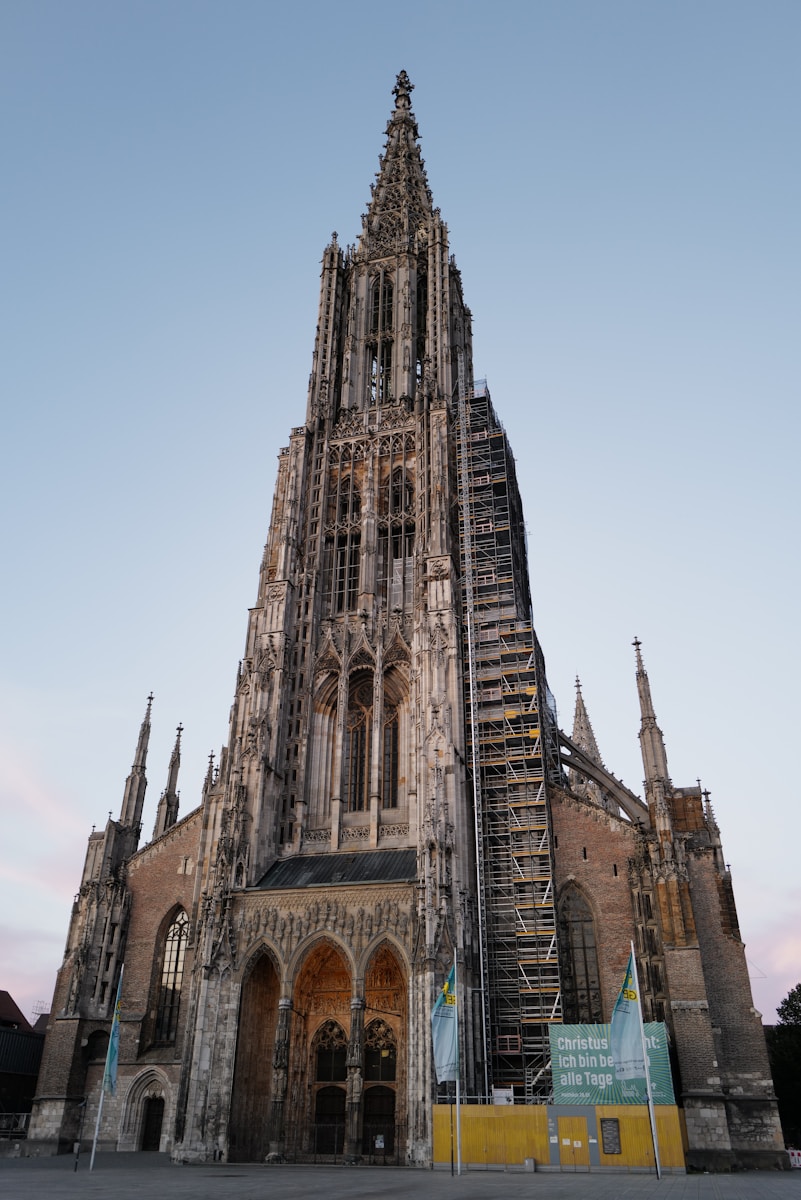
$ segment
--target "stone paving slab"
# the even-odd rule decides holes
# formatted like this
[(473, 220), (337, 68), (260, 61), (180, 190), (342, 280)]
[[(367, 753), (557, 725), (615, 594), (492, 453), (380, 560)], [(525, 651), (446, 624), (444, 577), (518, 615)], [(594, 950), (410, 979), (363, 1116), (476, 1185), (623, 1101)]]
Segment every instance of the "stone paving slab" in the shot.
[(458, 1177), (446, 1171), (430, 1171), (399, 1168), (286, 1165), (273, 1166), (224, 1164), (198, 1166), (174, 1166), (164, 1154), (97, 1154), (93, 1172), (88, 1172), (89, 1155), (82, 1155), (76, 1172), (72, 1156), (27, 1159), (0, 1159), (0, 1196), (15, 1200), (251, 1200), (383, 1200), (460, 1200), (656, 1200), (801, 1200), (801, 1171), (740, 1173), (731, 1175), (665, 1175), (661, 1181), (646, 1173), (569, 1173), (471, 1170)]

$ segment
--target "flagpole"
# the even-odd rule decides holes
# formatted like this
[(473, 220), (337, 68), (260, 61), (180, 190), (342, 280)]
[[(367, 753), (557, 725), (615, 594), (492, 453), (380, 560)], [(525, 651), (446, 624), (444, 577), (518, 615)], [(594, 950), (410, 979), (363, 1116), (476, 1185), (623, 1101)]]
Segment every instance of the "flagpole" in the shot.
[(458, 978), (457, 955), (454, 947), (454, 995), (456, 1002), (454, 1009), (456, 1024), (456, 1049), (457, 1061), (456, 1084), (456, 1129), (457, 1151), (457, 1175), (461, 1176), (461, 1132), (460, 1109), (460, 1051), (459, 1028), (459, 1008), (460, 1002), (458, 984)]
[(643, 1058), (645, 1072), (646, 1096), (653, 1146), (657, 1179), (661, 1181), (661, 1169), (654, 1107), (652, 1093), (648, 1053), (644, 1029), (637, 965), (633, 941), (631, 941), (631, 956), (637, 1001)]
[(89, 1171), (93, 1170), (103, 1106), (104, 1095), (105, 1093), (101, 1082), (100, 1096), (91, 1154), (89, 1165)]
[(99, 1102), (89, 1167), (89, 1171), (93, 1170), (103, 1108), (104, 1096), (107, 1089), (107, 1080), (109, 1088), (113, 1095), (116, 1085), (116, 1062), (118, 1054), (119, 1022), (119, 1010), (121, 993), (123, 966), (121, 966), (114, 1008), (112, 1024), (103, 1075), (101, 1083)]

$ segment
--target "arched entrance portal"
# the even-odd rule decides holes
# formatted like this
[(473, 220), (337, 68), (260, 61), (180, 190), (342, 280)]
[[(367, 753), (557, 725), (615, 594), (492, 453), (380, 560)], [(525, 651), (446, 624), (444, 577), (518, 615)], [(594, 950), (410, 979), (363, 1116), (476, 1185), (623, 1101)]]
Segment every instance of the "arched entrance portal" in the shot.
[(265, 953), (255, 963), (242, 988), (236, 1059), (233, 1085), (229, 1134), (229, 1157), (232, 1162), (264, 1161), (269, 1149), (273, 1059), (280, 987), (278, 976), (270, 958)]
[(294, 1021), (290, 1046), (290, 1082), (291, 1102), (287, 1109), (285, 1136), (286, 1153), (292, 1157), (339, 1155), (343, 1152), (347, 1114), (347, 1064), (352, 1027), (351, 1020), (352, 974), (344, 952), (332, 942), (325, 941), (316, 943), (309, 951), (297, 977), (293, 993)]
[(407, 1025), (406, 998), (407, 992), (405, 974), (390, 943), (381, 943), (370, 960), (365, 975), (364, 1088), (362, 1123), (362, 1153), (376, 1161), (397, 1161), (405, 1146), (406, 1094), (406, 1049)]
[(144, 1105), (141, 1150), (158, 1152), (160, 1148), (161, 1135), (164, 1112), (164, 1097), (147, 1097)]

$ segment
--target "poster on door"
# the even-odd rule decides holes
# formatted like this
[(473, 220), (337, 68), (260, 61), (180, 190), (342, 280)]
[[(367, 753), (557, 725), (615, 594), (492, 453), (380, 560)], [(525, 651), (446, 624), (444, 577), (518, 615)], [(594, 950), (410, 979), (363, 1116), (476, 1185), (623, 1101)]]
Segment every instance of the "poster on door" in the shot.
[[(552, 1025), (549, 1030), (550, 1038), (554, 1100), (555, 1105), (646, 1104), (644, 1080), (636, 1087), (637, 1081), (617, 1079), (611, 1052), (608, 1024)], [(667, 1045), (667, 1031), (664, 1022), (645, 1023), (645, 1036), (654, 1105), (675, 1105)]]

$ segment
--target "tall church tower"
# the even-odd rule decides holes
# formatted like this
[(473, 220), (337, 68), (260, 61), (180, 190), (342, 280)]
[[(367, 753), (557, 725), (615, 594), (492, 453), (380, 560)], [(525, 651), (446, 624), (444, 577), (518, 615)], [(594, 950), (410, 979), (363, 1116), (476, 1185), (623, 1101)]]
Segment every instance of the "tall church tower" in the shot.
[[(646, 1015), (669, 1026), (692, 1166), (776, 1165), (781, 1140), (759, 1016), (753, 1008), (729, 873), (708, 795), (672, 784), (638, 642), (636, 649), (646, 798), (636, 796), (605, 768), (579, 687), (572, 740), (560, 731), (532, 618), (524, 520), (513, 455), (484, 381), (473, 379), (470, 318), (444, 224), (428, 189), (406, 73), (401, 71), (371, 200), (357, 245), (342, 248), (335, 233), (323, 254), (318, 321), (305, 419), (280, 454), (273, 509), (223, 751), (207, 772), (199, 807), (179, 818), (180, 725), (150, 844), (139, 847), (151, 709), (149, 701), (118, 819), (91, 837), (53, 1004), (29, 1145), (35, 1152), (70, 1147), (97, 1115), (116, 986), (125, 958), (117, 1093), (102, 1110), (101, 1148), (169, 1150), (179, 1161), (366, 1158), (430, 1166), (437, 1098), (430, 1019), (437, 992), (456, 961), (462, 1090), (473, 1099), (552, 1107), (551, 1029), (608, 1021), (634, 940)], [(567, 1145), (599, 1145), (596, 1113), (588, 1107)], [(537, 1153), (558, 1166), (564, 1139), (551, 1135)]]
[[(202, 924), (197, 947), (208, 975), (194, 1030), (198, 1055), (222, 1063), (218, 1043), (234, 1048), (241, 986), (240, 1034), (233, 1070), (208, 1080), (195, 1073), (187, 1097), (184, 1150), (205, 1154), (196, 1113), (210, 1101), (231, 1112), (233, 1158), (297, 1148), (311, 1126), (328, 1124), (353, 1155), (389, 1112), (406, 1129), (410, 1156), (427, 1157), (432, 1086), (429, 1014), (437, 984), (457, 954), (469, 998), (475, 976), (474, 819), (466, 782), (457, 470), (452, 433), (459, 383), (472, 384), (471, 325), (444, 224), (429, 192), (410, 100), (412, 87), (404, 71), (398, 76), (383, 155), (358, 244), (343, 250), (334, 234), (323, 255), (320, 304), (306, 415), (280, 456), (274, 506), (232, 710), (228, 746), (209, 794), (208, 834), (201, 863)], [(468, 1081), (475, 1073), (470, 1001), (463, 1033)], [(250, 1076), (249, 1063), (267, 1044), (274, 1044), (272, 1070)], [(269, 1113), (269, 1129), (251, 1118), (260, 1107)], [(299, 977), (291, 979), (295, 956), (306, 953)], [(340, 1066), (316, 1067), (327, 1056)]]

